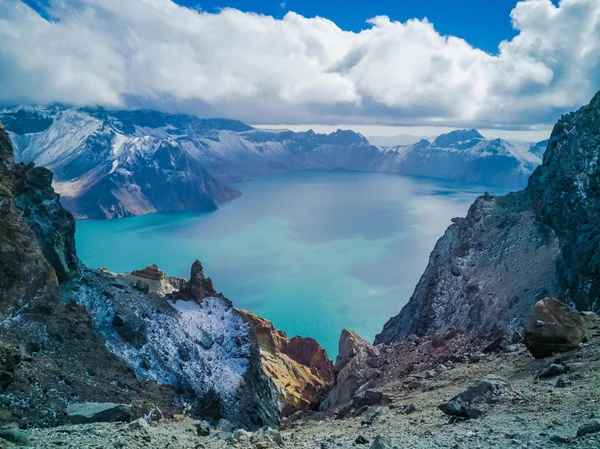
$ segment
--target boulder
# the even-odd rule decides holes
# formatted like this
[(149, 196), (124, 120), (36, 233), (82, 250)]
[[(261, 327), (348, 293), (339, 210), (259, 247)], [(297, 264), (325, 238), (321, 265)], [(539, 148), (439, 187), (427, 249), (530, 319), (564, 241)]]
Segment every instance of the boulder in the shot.
[(548, 378), (558, 376), (563, 374), (569, 372), (569, 367), (561, 363), (551, 363), (538, 374), (537, 378)]
[(600, 432), (600, 420), (596, 419), (595, 419), (579, 427), (577, 431), (577, 437), (582, 437), (589, 434), (594, 433)]
[(51, 186), (53, 178), (53, 173), (46, 168), (42, 167), (34, 167), (26, 172), (26, 177), (27, 181), (37, 187), (43, 188)]
[(29, 446), (30, 444), (29, 440), (25, 434), (21, 431), (16, 429), (0, 429), (0, 438), (9, 441), (17, 446)]
[(377, 435), (379, 436), (376, 436), (370, 448), (371, 449), (392, 449), (393, 447), (391, 441), (391, 439), (387, 436)]
[(148, 294), (150, 290), (149, 284), (146, 282), (140, 279), (136, 281), (135, 286), (136, 289), (145, 294)]
[(361, 419), (361, 425), (366, 426), (370, 426), (374, 424), (376, 420), (385, 414), (386, 409), (382, 407), (376, 407), (367, 410), (363, 415)]
[(136, 348), (140, 348), (147, 343), (147, 326), (145, 322), (131, 314), (125, 313), (116, 313), (113, 317), (112, 324), (115, 331), (119, 336)]
[(388, 404), (392, 401), (388, 396), (378, 391), (372, 390), (366, 390), (366, 391), (359, 393), (355, 395), (352, 401), (352, 405), (357, 409), (359, 409), (366, 406), (370, 406), (382, 404)]
[(558, 300), (551, 298), (546, 298), (536, 303), (530, 315), (525, 328), (524, 341), (528, 349), (535, 358), (544, 358), (556, 353), (572, 350), (579, 346), (584, 336), (582, 320), (578, 312), (571, 310)]
[(204, 421), (200, 421), (195, 423), (194, 424), (195, 429), (196, 428), (198, 436), (209, 436), (210, 434), (210, 425), (208, 422)]
[(66, 408), (66, 413), (71, 423), (76, 424), (81, 424), (99, 422), (112, 422), (127, 421), (131, 418), (132, 406), (125, 404), (88, 402), (84, 403), (71, 404)]
[(493, 398), (501, 395), (506, 392), (512, 392), (512, 389), (506, 380), (499, 376), (491, 375), (486, 375), (483, 379), (476, 382), (463, 392), (458, 394), (449, 401), (440, 405), (438, 408), (447, 415), (468, 418), (479, 418), (484, 412), (475, 406), (480, 404), (484, 405)]
[(150, 426), (148, 422), (144, 418), (140, 418), (128, 424), (128, 429), (133, 430), (145, 430), (149, 429)]
[(368, 444), (369, 442), (369, 440), (362, 435), (360, 435), (356, 438), (355, 443), (355, 444), (360, 445)]
[(219, 430), (227, 432), (233, 432), (233, 426), (231, 422), (225, 419), (220, 419), (216, 426), (217, 430)]

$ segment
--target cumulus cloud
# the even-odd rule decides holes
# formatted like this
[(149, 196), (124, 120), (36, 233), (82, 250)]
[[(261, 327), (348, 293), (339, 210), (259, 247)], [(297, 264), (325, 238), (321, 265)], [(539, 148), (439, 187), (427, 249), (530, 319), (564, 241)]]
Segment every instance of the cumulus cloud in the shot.
[(600, 2), (596, 0), (561, 0), (557, 8), (550, 0), (527, 0), (517, 3), (510, 16), (519, 35), (500, 44), (497, 55), (486, 54), (458, 37), (440, 35), (428, 20), (410, 20), (402, 24), (383, 16), (370, 19), (368, 28), (358, 33), (346, 31), (324, 18), (307, 18), (290, 11), (281, 19), (230, 9), (209, 13), (179, 6), (168, 0), (49, 0), (42, 15), (18, 0), (0, 0), (0, 102), (5, 104), (63, 102), (75, 104), (100, 104), (112, 107), (151, 107), (165, 110), (234, 117), (254, 123), (360, 123), (522, 127), (554, 122), (556, 115), (586, 102), (600, 86)]

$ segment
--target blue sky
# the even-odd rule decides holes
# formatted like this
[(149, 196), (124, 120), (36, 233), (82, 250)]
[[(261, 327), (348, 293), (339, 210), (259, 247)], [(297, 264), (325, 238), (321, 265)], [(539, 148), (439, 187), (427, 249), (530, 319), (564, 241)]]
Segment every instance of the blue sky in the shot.
[(263, 126), (350, 128), (372, 135), (406, 132), (417, 135), (432, 135), (450, 128), (479, 128), (521, 134), (532, 140), (544, 137), (560, 115), (586, 104), (600, 88), (600, 0), (252, 0), (0, 0), (0, 105), (62, 103), (78, 105), (101, 105), (111, 108), (145, 108), (193, 114), (204, 117), (228, 117)]
[[(244, 11), (270, 15), (280, 18), (288, 11), (294, 11), (306, 17), (320, 16), (331, 20), (344, 30), (358, 31), (369, 27), (365, 20), (380, 15), (388, 15), (390, 19), (403, 22), (412, 18), (426, 18), (433, 23), (440, 34), (461, 37), (472, 45), (489, 53), (497, 54), (499, 42), (514, 37), (517, 33), (511, 25), (510, 13), (517, 2), (516, 0), (336, 0), (248, 0), (176, 0), (176, 3), (184, 6), (198, 8), (207, 12), (216, 12), (223, 7), (232, 7)], [(558, 5), (558, 0), (552, 2)]]

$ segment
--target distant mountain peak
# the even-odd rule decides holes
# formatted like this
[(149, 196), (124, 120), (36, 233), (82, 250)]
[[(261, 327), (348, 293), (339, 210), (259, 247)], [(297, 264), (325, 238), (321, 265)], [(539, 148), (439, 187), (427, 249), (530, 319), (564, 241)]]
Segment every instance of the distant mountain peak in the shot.
[(439, 136), (434, 140), (433, 145), (442, 148), (454, 147), (459, 148), (468, 148), (485, 139), (476, 129), (462, 129), (460, 130), (456, 130)]

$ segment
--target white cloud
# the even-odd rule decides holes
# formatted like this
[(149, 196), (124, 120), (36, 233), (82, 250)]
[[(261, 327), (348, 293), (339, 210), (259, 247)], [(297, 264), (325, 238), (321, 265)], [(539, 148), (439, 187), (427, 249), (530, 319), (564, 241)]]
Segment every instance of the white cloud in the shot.
[(498, 55), (490, 55), (453, 36), (441, 36), (427, 20), (391, 21), (386, 17), (371, 18), (369, 28), (358, 33), (344, 31), (326, 18), (306, 18), (289, 11), (282, 20), (227, 8), (215, 14), (180, 7), (168, 0), (51, 0), (48, 15), (55, 19), (49, 22), (18, 0), (0, 0), (0, 103), (33, 103), (62, 102), (123, 107), (141, 106), (239, 118), (254, 123), (330, 123), (505, 127), (525, 127), (554, 122), (557, 114), (587, 102), (600, 86), (600, 2), (596, 0), (562, 0), (557, 8), (548, 0), (527, 0), (518, 3), (510, 15), (519, 35), (500, 44)]

